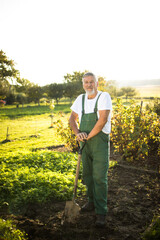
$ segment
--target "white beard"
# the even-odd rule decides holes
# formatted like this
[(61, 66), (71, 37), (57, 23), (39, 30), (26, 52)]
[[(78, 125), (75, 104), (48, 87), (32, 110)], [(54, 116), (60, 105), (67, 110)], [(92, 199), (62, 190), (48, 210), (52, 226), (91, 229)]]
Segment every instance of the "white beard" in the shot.
[(86, 94), (89, 96), (95, 94), (95, 89), (91, 90), (93, 91), (87, 91), (86, 89)]

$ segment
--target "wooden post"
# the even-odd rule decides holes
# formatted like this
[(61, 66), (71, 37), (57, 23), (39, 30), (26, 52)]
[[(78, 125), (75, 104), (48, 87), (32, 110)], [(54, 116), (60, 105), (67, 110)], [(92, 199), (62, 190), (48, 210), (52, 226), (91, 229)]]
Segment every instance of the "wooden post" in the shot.
[(6, 140), (9, 140), (9, 127), (7, 127)]

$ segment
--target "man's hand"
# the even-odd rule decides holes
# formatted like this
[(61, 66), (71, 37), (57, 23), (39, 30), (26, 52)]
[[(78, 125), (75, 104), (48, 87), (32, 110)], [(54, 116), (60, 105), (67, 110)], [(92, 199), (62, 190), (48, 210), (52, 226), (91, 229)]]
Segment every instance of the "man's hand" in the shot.
[(87, 138), (87, 136), (88, 136), (86, 132), (80, 132), (82, 133), (78, 133), (77, 136), (77, 140), (80, 141), (84, 142)]

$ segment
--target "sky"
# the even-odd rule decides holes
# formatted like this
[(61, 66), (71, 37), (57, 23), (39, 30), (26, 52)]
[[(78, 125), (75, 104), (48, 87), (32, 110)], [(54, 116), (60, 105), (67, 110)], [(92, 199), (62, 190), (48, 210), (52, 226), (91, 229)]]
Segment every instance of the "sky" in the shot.
[(71, 74), (75, 71), (90, 71), (109, 80), (115, 80), (122, 83), (127, 83), (135, 81), (160, 78), (160, 36), (159, 32), (160, 26), (160, 0), (0, 0), (0, 49), (4, 51), (9, 58), (16, 62), (15, 68), (19, 70), (21, 78), (24, 78), (41, 86), (55, 82), (59, 83), (63, 82), (64, 77), (67, 73)]

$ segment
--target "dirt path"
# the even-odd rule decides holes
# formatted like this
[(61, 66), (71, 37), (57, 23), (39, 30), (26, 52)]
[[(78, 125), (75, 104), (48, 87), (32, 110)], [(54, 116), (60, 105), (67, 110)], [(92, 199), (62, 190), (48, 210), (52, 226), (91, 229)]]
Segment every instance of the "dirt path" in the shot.
[[(160, 180), (158, 175), (152, 172), (142, 171), (138, 171), (136, 166), (130, 166), (128, 163), (126, 168), (121, 165), (117, 165), (113, 168), (109, 170), (108, 179), (109, 184), (108, 197), (108, 207), (109, 211), (106, 220), (106, 225), (104, 229), (98, 229), (94, 227), (95, 216), (94, 212), (82, 214), (79, 217), (76, 224), (69, 224), (65, 222), (62, 224), (64, 206), (66, 202), (52, 203), (41, 206), (34, 205), (30, 205), (23, 216), (12, 216), (17, 226), (27, 232), (30, 240), (137, 240), (141, 239), (141, 234), (145, 231), (146, 227), (150, 224), (152, 219), (155, 214), (160, 214)], [(79, 204), (81, 207), (86, 200), (84, 196), (83, 198), (78, 199)]]

